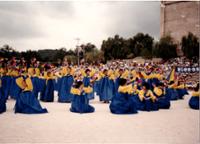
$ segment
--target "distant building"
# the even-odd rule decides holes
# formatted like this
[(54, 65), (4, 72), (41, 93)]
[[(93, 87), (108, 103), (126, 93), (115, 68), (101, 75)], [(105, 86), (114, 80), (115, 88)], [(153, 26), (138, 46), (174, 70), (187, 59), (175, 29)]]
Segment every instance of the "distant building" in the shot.
[(200, 38), (200, 2), (198, 1), (161, 1), (161, 5), (160, 22), (160, 33), (161, 37), (169, 34), (174, 38), (174, 40), (179, 46), (177, 49), (178, 54), (181, 55), (180, 44), (182, 37), (188, 34), (188, 32), (192, 32), (192, 33)]

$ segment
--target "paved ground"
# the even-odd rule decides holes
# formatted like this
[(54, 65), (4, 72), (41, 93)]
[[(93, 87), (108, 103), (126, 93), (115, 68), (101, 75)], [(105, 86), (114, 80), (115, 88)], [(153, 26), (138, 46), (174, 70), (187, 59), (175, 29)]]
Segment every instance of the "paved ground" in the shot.
[(191, 110), (188, 105), (189, 96), (186, 96), (185, 100), (181, 100), (172, 102), (171, 110), (161, 110), (157, 112), (140, 112), (134, 115), (114, 115), (109, 112), (108, 105), (100, 103), (97, 99), (90, 103), (96, 108), (96, 112), (91, 114), (76, 114), (69, 112), (70, 104), (63, 104), (55, 102), (53, 103), (41, 103), (43, 107), (45, 107), (49, 110), (49, 114), (32, 115), (18, 114), (14, 114), (13, 109), (15, 101), (9, 100), (7, 104), (7, 112), (0, 115), (0, 143), (154, 143), (197, 144), (199, 141), (199, 111)]

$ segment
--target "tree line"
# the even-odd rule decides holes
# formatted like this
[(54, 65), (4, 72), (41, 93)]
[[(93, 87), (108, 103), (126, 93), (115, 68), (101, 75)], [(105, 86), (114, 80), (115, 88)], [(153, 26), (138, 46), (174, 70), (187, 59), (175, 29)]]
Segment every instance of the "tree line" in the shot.
[[(148, 34), (138, 33), (132, 37), (126, 39), (118, 35), (114, 36), (102, 41), (101, 49), (98, 49), (94, 44), (90, 43), (80, 45), (79, 47), (73, 50), (68, 50), (64, 47), (57, 49), (49, 49), (33, 50), (29, 50), (21, 52), (17, 51), (12, 47), (7, 44), (3, 45), (0, 49), (0, 57), (8, 58), (15, 57), (19, 58), (23, 57), (27, 62), (31, 57), (35, 57), (38, 60), (42, 62), (56, 62), (63, 61), (63, 59), (67, 59), (70, 63), (77, 63), (77, 56), (79, 51), (79, 56), (81, 60), (88, 63), (101, 62), (105, 62), (109, 60), (124, 59), (129, 59), (134, 58), (140, 56), (144, 58), (161, 58), (166, 60), (177, 57), (177, 47), (178, 45), (174, 42), (173, 38), (169, 35), (162, 37), (157, 42), (154, 38)], [(181, 43), (181, 48), (185, 56), (190, 59), (194, 57), (199, 57), (199, 41), (198, 37), (193, 34), (189, 32), (187, 36), (183, 36)]]

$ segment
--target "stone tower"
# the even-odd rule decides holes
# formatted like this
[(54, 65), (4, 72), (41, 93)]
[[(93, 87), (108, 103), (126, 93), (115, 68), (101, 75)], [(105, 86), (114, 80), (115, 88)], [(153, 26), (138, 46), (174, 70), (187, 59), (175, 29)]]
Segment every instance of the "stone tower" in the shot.
[(177, 49), (178, 54), (181, 55), (180, 44), (182, 37), (188, 34), (188, 32), (191, 32), (200, 38), (200, 2), (198, 1), (161, 1), (161, 5), (160, 7), (161, 11), (160, 18), (160, 35), (161, 37), (164, 35), (170, 34), (174, 39), (175, 42), (179, 45)]

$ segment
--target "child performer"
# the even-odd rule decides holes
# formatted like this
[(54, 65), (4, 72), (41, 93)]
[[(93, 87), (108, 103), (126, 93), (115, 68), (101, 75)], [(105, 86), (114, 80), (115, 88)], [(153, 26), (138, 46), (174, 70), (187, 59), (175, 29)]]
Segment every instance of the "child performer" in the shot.
[(18, 84), (19, 88), (20, 86), (21, 92), (18, 98), (17, 96), (15, 107), (15, 113), (19, 113), (32, 114), (47, 113), (47, 109), (43, 109), (40, 104), (38, 100), (35, 96), (33, 92), (33, 87), (32, 82), (30, 77), (29, 77), (24, 80), (23, 77), (20, 77), (16, 79), (17, 86)]
[(54, 86), (52, 72), (48, 71), (46, 77), (44, 77), (45, 81), (45, 86), (42, 92), (41, 91), (41, 96), (40, 100), (44, 102), (53, 102), (54, 100)]
[(162, 83), (158, 83), (154, 84), (153, 82), (153, 92), (154, 96), (156, 96), (159, 109), (169, 109), (170, 107), (170, 99), (165, 96), (164, 84)]
[(137, 108), (136, 103), (131, 97), (131, 93), (133, 93), (132, 84), (127, 85), (127, 80), (123, 78), (120, 78), (119, 80), (119, 84), (118, 91), (114, 97), (113, 97), (109, 108), (110, 108), (111, 113), (118, 114), (133, 114), (137, 113)]
[(199, 98), (200, 94), (199, 87), (199, 82), (196, 87), (192, 93), (192, 97), (190, 98), (189, 103), (190, 108), (198, 110), (199, 108)]
[(150, 89), (149, 84), (145, 82), (144, 84), (143, 82), (142, 90), (140, 90), (139, 95), (140, 100), (142, 104), (141, 110), (148, 111), (154, 111), (158, 110), (158, 106), (156, 98), (153, 94), (151, 90)]
[(71, 103), (71, 107), (70, 110), (71, 112), (80, 113), (91, 113), (95, 111), (94, 107), (90, 106), (87, 99), (87, 95), (85, 94), (90, 93), (92, 92), (92, 88), (90, 87), (84, 88), (83, 82), (81, 81), (77, 81), (76, 83), (75, 81), (75, 85), (71, 90), (72, 95), (73, 93), (73, 99)]

